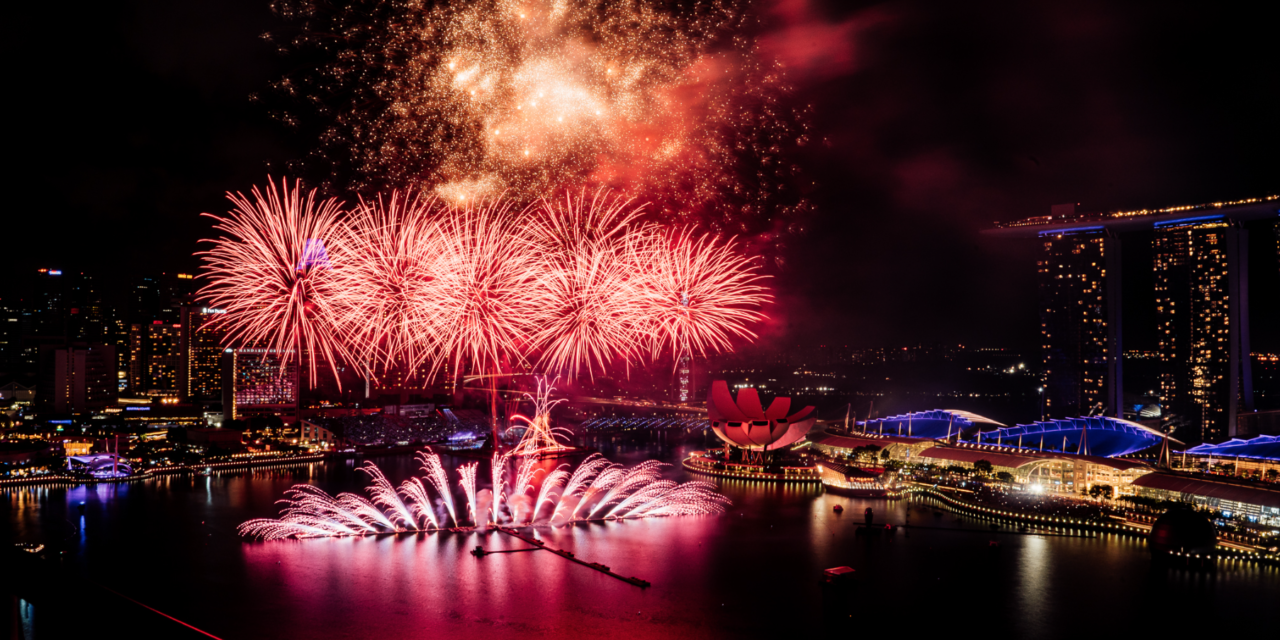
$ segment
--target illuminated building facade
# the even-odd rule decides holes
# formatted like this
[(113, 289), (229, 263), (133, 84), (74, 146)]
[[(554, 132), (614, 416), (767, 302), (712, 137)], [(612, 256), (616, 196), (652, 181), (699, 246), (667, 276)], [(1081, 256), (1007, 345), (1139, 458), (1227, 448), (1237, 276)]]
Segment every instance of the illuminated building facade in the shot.
[(208, 307), (184, 306), (181, 312), (181, 350), (182, 360), (179, 376), (180, 396), (186, 400), (209, 400), (220, 399), (222, 392), (221, 358), (223, 352), (222, 341), (226, 332), (212, 321), (224, 314), (222, 310)]
[(1044, 407), (1045, 416), (1118, 415), (1123, 406), (1121, 341), (1120, 336), (1120, 240), (1104, 229), (1095, 228), (1040, 234), (1042, 253), (1037, 263), (1043, 361)]
[(1257, 224), (1268, 232), (1266, 242), (1254, 250), (1280, 250), (1268, 237), (1279, 232), (1280, 194), (1267, 197), (1175, 207), (1105, 212), (1077, 212), (1074, 205), (1054, 206), (1051, 214), (996, 224), (984, 234), (1009, 237), (1033, 237), (1043, 244), (1044, 254), (1038, 263), (1045, 374), (1045, 417), (1090, 416), (1105, 406), (1107, 415), (1122, 417), (1122, 394), (1119, 249), (1117, 234), (1155, 230), (1154, 253), (1163, 413), (1180, 423), (1179, 436), (1188, 440), (1219, 440), (1235, 434), (1239, 406), (1252, 407), (1253, 397), (1249, 363), (1248, 288), (1248, 236), (1242, 224)]
[(268, 349), (224, 349), (221, 355), (223, 410), (225, 420), (241, 419), (250, 415), (281, 415), (296, 408), (298, 395), (297, 363), (295, 358), (286, 365), (282, 364), (280, 351)]
[(149, 324), (132, 324), (129, 339), (130, 358), (129, 363), (128, 388), (134, 396), (144, 395), (179, 396), (179, 373), (182, 368), (181, 324), (166, 324), (155, 321)]
[(675, 400), (682, 403), (691, 401), (693, 397), (693, 366), (692, 357), (688, 354), (680, 356), (676, 372), (676, 387)]
[(1178, 414), (1200, 441), (1213, 442), (1235, 435), (1240, 399), (1251, 410), (1253, 394), (1250, 372), (1247, 279), (1247, 231), (1221, 215), (1157, 224), (1154, 241), (1156, 305), (1161, 373), (1161, 400), (1167, 412)]

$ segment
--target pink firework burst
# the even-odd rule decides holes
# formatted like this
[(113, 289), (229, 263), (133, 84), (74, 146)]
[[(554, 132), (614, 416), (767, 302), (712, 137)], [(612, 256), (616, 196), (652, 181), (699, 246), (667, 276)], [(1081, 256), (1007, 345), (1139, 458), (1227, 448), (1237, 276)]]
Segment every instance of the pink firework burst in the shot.
[(291, 186), (286, 178), (278, 186), (269, 181), (265, 192), (255, 187), (249, 197), (238, 192), (226, 194), (234, 208), (224, 217), (205, 213), (217, 221), (214, 227), (225, 235), (211, 242), (214, 247), (198, 254), (204, 260), (206, 283), (199, 294), (211, 304), (227, 311), (219, 320), (227, 327), (227, 343), (270, 349), (279, 352), (283, 363), (308, 357), (309, 379), (314, 386), (318, 360), (336, 364), (346, 352), (336, 329), (332, 306), (335, 298), (334, 271), (327, 249), (334, 237), (341, 206), (334, 198), (317, 202), (314, 189), (305, 193), (299, 180)]
[(632, 269), (642, 274), (636, 293), (644, 322), (643, 334), (654, 358), (669, 350), (676, 357), (731, 350), (733, 338), (755, 338), (748, 325), (764, 318), (759, 307), (771, 299), (756, 261), (745, 255), (733, 240), (721, 241), (708, 234), (698, 235), (691, 229), (686, 228), (674, 232), (649, 234), (642, 247), (632, 253)]
[(439, 299), (441, 356), (450, 359), (456, 368), (466, 359), (475, 371), (490, 373), (499, 371), (505, 361), (523, 361), (522, 350), (528, 343), (534, 328), (535, 313), (545, 302), (541, 288), (537, 286), (537, 266), (527, 241), (518, 231), (518, 218), (506, 203), (487, 202), (457, 206), (441, 218)]
[(439, 364), (440, 337), (444, 330), (441, 245), (443, 241), (436, 218), (440, 208), (433, 198), (394, 192), (389, 196), (361, 202), (346, 222), (333, 251), (342, 266), (334, 272), (335, 309), (336, 323), (355, 360), (375, 375), (399, 367), (411, 375), (426, 363)]
[(629, 362), (640, 353), (635, 333), (644, 309), (639, 283), (645, 272), (634, 268), (636, 261), (632, 259), (637, 231), (646, 227), (635, 223), (643, 207), (632, 205), (631, 201), (611, 196), (604, 190), (599, 190), (589, 199), (584, 191), (576, 196), (567, 193), (562, 200), (542, 202), (529, 232), (537, 267), (538, 286), (542, 293), (536, 319), (537, 329), (532, 340), (541, 356), (538, 364), (576, 377), (583, 368), (591, 376), (615, 360)]

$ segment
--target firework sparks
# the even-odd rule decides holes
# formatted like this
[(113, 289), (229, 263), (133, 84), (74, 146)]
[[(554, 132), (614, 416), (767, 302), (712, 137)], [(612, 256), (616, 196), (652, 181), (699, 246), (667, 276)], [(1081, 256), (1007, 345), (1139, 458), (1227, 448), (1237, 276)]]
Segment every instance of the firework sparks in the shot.
[[(709, 483), (698, 481), (682, 483), (661, 479), (661, 463), (649, 461), (628, 469), (595, 454), (585, 459), (571, 475), (564, 464), (540, 478), (532, 460), (525, 460), (516, 471), (507, 510), (499, 509), (496, 498), (488, 523), (525, 525), (544, 524), (555, 526), (577, 521), (605, 520), (682, 515), (721, 514), (730, 502)], [(430, 476), (443, 474), (443, 467), (429, 465), (426, 460), (439, 458), (428, 452), (419, 458), (428, 474), (427, 484), (417, 477), (406, 480), (397, 492), (379, 469), (370, 462), (361, 467), (374, 482), (367, 490), (373, 500), (347, 492), (334, 497), (310, 485), (297, 485), (286, 492), (280, 519), (256, 519), (242, 523), (237, 530), (245, 537), (267, 540), (291, 538), (339, 537), (440, 530), (442, 522), (434, 516), (426, 486), (434, 486), (447, 506), (453, 502), (448, 486), (437, 484)], [(472, 514), (473, 527), (480, 524), (473, 514), (484, 511), (475, 490), (476, 463), (459, 467), (460, 483)], [(508, 457), (495, 458), (493, 495), (503, 496)], [(544, 504), (551, 506), (551, 515), (538, 518)]]
[(732, 349), (732, 338), (755, 338), (746, 325), (764, 318), (758, 308), (772, 298), (762, 283), (765, 277), (759, 273), (754, 261), (737, 249), (732, 242), (722, 242), (709, 235), (698, 235), (689, 228), (669, 234), (655, 234), (650, 237), (648, 249), (636, 252), (636, 268), (648, 271), (640, 283), (640, 298), (647, 324), (643, 335), (648, 339), (653, 356), (666, 352), (681, 355), (698, 355)]
[(525, 398), (534, 403), (534, 418), (530, 419), (518, 414), (511, 417), (516, 420), (523, 421), (526, 425), (525, 431), (512, 453), (518, 456), (536, 456), (543, 453), (567, 449), (568, 447), (559, 441), (558, 436), (572, 436), (566, 429), (551, 427), (550, 412), (558, 404), (566, 401), (563, 399), (551, 400), (550, 396), (554, 389), (553, 383), (549, 382), (544, 378), (538, 378), (537, 383), (538, 387), (535, 395), (525, 394)]
[(254, 187), (249, 198), (237, 192), (226, 195), (234, 207), (226, 217), (205, 214), (217, 221), (214, 227), (226, 235), (209, 250), (201, 252), (208, 284), (200, 290), (201, 297), (227, 312), (218, 319), (226, 328), (228, 341), (251, 347), (260, 347), (281, 354), (282, 365), (309, 355), (309, 381), (315, 385), (318, 362), (337, 363), (346, 354), (332, 311), (335, 294), (333, 265), (327, 252), (336, 232), (341, 205), (334, 200), (315, 201), (315, 190), (304, 193), (300, 180), (291, 187), (286, 178), (278, 187), (270, 182), (265, 192)]
[(797, 213), (806, 206), (794, 185), (798, 168), (787, 159), (790, 150), (807, 142), (805, 118), (780, 100), (789, 90), (780, 64), (761, 54), (752, 35), (759, 23), (749, 0), (673, 3), (650, 0), (608, 4), (592, 0), (480, 0), (464, 3), (412, 3), (368, 9), (309, 0), (282, 1), (276, 9), (301, 23), (286, 45), (322, 64), (279, 81), (278, 90), (292, 101), (324, 106), (313, 115), (289, 111), (283, 119), (292, 126), (312, 117), (325, 122), (325, 133), (311, 160), (341, 175), (351, 168), (354, 189), (418, 186), (455, 200), (505, 194), (527, 204), (566, 185), (608, 185), (656, 202), (667, 215), (720, 213), (724, 226), (737, 232)]
[(438, 282), (442, 354), (457, 367), (466, 359), (476, 371), (489, 373), (499, 371), (507, 358), (522, 359), (522, 349), (527, 346), (542, 291), (536, 284), (536, 265), (507, 205), (496, 201), (456, 207), (441, 221), (440, 262), (442, 266)]
[(539, 214), (529, 226), (532, 244), (538, 264), (539, 286), (546, 292), (539, 307), (538, 330), (532, 339), (541, 352), (540, 364), (576, 377), (583, 368), (593, 377), (596, 368), (603, 370), (615, 358), (628, 362), (638, 355), (635, 335), (643, 309), (636, 294), (637, 282), (647, 274), (628, 257), (637, 249), (635, 239), (649, 228), (635, 223), (642, 209), (599, 189), (589, 200), (584, 192), (576, 196), (567, 193), (563, 200), (541, 203)]
[(367, 363), (371, 374), (400, 366), (412, 376), (426, 361), (438, 365), (440, 360), (434, 357), (445, 316), (441, 307), (441, 233), (434, 219), (440, 216), (436, 202), (431, 198), (394, 192), (388, 197), (380, 196), (369, 202), (364, 201), (344, 220), (333, 251), (343, 267), (333, 272), (335, 322), (357, 363)]

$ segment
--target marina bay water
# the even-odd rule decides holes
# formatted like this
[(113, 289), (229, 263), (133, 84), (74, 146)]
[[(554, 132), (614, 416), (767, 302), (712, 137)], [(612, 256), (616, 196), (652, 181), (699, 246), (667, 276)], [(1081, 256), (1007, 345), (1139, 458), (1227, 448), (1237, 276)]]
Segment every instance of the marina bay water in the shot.
[[(248, 542), (236, 535), (235, 526), (250, 518), (274, 516), (285, 488), (309, 482), (331, 493), (359, 490), (368, 482), (353, 459), (279, 469), (162, 479), (132, 484), (0, 490), (6, 544), (29, 541), (64, 546), (66, 560), (41, 570), (59, 576), (52, 590), (62, 597), (22, 601), (20, 614), (37, 637), (60, 637), (102, 622), (137, 630), (139, 637), (204, 637), (140, 605), (144, 605), (221, 638), (553, 637), (575, 635), (609, 638), (702, 638), (785, 637), (836, 630), (912, 636), (980, 631), (994, 636), (1065, 637), (1083, 633), (1222, 632), (1241, 618), (1253, 624), (1276, 624), (1280, 570), (1225, 563), (1212, 573), (1153, 567), (1142, 540), (1107, 536), (1025, 535), (919, 501), (864, 500), (827, 494), (817, 487), (715, 480), (733, 503), (722, 516), (662, 518), (529, 529), (549, 545), (653, 584), (645, 590), (543, 551), (471, 556), (476, 545), (492, 550), (529, 548), (527, 543), (498, 532), (441, 533), (357, 538)], [(591, 443), (616, 462), (631, 464), (653, 457), (672, 462), (671, 479), (693, 479), (677, 465), (693, 444), (606, 439)], [(371, 457), (395, 484), (418, 471), (411, 455)], [(820, 584), (823, 568), (853, 566), (858, 579), (839, 590)], [(857, 535), (867, 507), (874, 509), (877, 524), (909, 525), (892, 535)], [(4, 579), (18, 584), (31, 576), (9, 576)]]

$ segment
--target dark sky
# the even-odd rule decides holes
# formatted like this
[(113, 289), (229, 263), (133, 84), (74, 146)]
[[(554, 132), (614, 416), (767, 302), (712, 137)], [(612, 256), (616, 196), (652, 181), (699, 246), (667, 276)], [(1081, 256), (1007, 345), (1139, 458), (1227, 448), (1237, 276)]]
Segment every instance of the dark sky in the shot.
[[(815, 106), (815, 139), (802, 162), (821, 185), (814, 197), (820, 209), (805, 235), (791, 242), (777, 313), (790, 338), (821, 336), (858, 346), (938, 341), (1028, 348), (1036, 342), (1032, 245), (978, 234), (991, 221), (1045, 214), (1052, 203), (1077, 202), (1089, 210), (1171, 205), (1280, 193), (1277, 49), (1271, 23), (1253, 4), (1053, 2), (829, 2), (830, 7), (783, 0), (772, 9), (763, 46), (787, 62), (801, 99)], [(223, 191), (246, 189), (304, 148), (247, 98), (287, 69), (260, 34), (279, 25), (263, 0), (167, 1), (77, 4), (22, 3), (11, 8), (4, 47), (9, 69), (5, 239), (0, 265), (7, 276), (0, 294), (12, 298), (24, 275), (41, 266), (88, 270), (110, 279), (195, 267), (191, 254), (209, 229), (198, 213), (224, 210)]]

